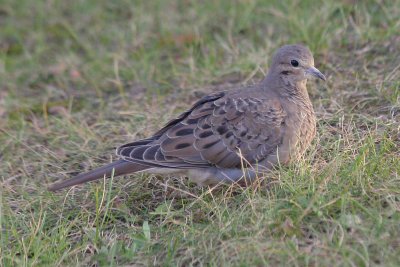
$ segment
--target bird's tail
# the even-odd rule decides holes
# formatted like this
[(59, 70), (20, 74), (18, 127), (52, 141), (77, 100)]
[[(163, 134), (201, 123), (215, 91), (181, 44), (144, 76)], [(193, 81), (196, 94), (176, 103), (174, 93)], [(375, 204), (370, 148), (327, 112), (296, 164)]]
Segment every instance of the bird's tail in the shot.
[(48, 190), (52, 191), (56, 191), (64, 188), (103, 178), (105, 177), (107, 178), (111, 177), (114, 169), (114, 176), (118, 176), (130, 173), (138, 172), (149, 168), (149, 166), (142, 165), (135, 163), (122, 160), (118, 160), (102, 167), (89, 171), (90, 172), (80, 174), (70, 179), (53, 184), (48, 187)]

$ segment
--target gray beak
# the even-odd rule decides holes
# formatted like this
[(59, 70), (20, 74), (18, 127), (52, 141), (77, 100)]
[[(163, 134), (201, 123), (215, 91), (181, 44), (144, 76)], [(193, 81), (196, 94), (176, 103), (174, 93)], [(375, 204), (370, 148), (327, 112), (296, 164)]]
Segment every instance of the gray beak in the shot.
[(326, 77), (316, 68), (315, 67), (311, 67), (306, 70), (306, 75), (310, 76), (314, 76), (315, 77), (324, 80), (322, 81), (326, 81)]

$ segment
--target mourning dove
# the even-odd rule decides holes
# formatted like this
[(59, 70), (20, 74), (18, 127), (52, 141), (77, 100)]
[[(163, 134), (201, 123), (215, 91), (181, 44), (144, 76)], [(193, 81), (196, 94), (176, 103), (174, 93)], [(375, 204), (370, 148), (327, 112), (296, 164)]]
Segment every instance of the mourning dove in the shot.
[(184, 173), (191, 179), (201, 185), (238, 182), (244, 178), (249, 181), (254, 180), (258, 174), (266, 172), (278, 164), (286, 164), (299, 158), (307, 149), (316, 133), (316, 119), (306, 87), (307, 79), (314, 76), (325, 81), (325, 77), (314, 65), (314, 59), (309, 49), (301, 45), (287, 45), (280, 48), (273, 57), (270, 69), (266, 77), (258, 84), (208, 95), (199, 100), (189, 109), (171, 121), (149, 138), (132, 142), (118, 147), (116, 153), (120, 159), (107, 165), (50, 186), (49, 190), (54, 191), (67, 187), (102, 178), (146, 171), (152, 173)]

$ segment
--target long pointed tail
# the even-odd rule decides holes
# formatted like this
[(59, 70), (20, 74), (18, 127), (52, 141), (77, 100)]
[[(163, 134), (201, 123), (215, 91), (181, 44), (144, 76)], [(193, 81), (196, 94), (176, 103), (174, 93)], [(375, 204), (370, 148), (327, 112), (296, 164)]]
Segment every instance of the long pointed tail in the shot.
[(114, 176), (119, 176), (125, 174), (132, 173), (144, 170), (149, 168), (148, 166), (142, 165), (135, 163), (122, 160), (118, 160), (102, 167), (93, 170), (86, 173), (83, 173), (65, 181), (62, 181), (49, 186), (48, 190), (52, 191), (56, 191), (66, 187), (68, 187), (99, 179), (103, 178), (105, 176), (107, 178), (111, 177), (114, 168)]

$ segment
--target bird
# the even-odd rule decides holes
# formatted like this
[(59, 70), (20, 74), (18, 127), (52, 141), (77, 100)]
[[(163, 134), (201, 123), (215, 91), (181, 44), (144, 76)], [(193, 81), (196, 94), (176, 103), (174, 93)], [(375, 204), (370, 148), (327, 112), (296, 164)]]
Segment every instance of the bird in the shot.
[(266, 173), (276, 166), (286, 165), (300, 158), (306, 151), (316, 134), (316, 118), (306, 85), (308, 79), (317, 78), (326, 81), (326, 77), (314, 66), (314, 58), (308, 47), (299, 44), (281, 46), (273, 56), (269, 70), (264, 79), (253, 85), (241, 86), (235, 89), (215, 92), (203, 97), (193, 104), (189, 109), (170, 121), (150, 137), (125, 144), (115, 149), (119, 159), (107, 165), (79, 175), (70, 179), (50, 185), (48, 189), (53, 191), (99, 179), (119, 176), (134, 173), (145, 172), (157, 174), (185, 174), (193, 181), (202, 186), (235, 183), (244, 180), (254, 182), (260, 174)]

